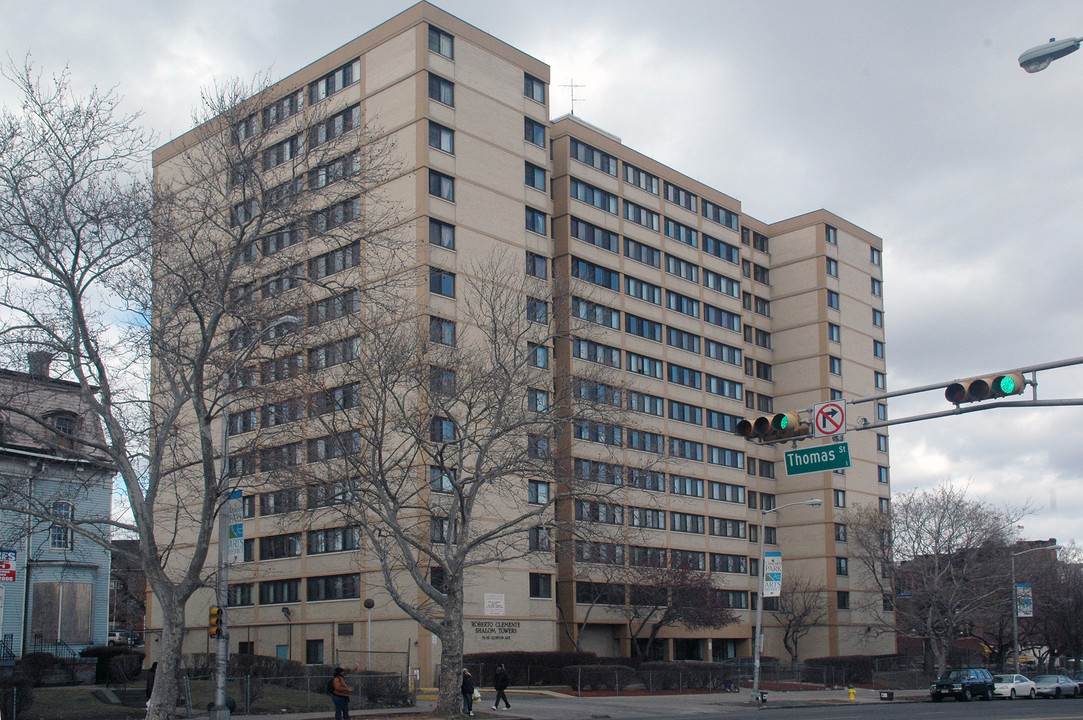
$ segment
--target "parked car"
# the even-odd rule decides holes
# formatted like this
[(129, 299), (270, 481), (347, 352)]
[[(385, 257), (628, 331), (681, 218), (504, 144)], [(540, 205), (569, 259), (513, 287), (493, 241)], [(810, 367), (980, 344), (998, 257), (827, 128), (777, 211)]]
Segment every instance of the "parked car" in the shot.
[(1035, 683), (1023, 675), (1013, 674), (1008, 674), (1004, 675), (994, 675), (994, 696), (1016, 700), (1017, 697), (1026, 697), (1032, 699), (1036, 697), (1036, 690)]
[(950, 695), (959, 701), (969, 701), (975, 696), (980, 696), (987, 700), (992, 700), (995, 687), (992, 675), (986, 668), (965, 668), (944, 672), (930, 687), (931, 699), (935, 702), (939, 702)]
[(108, 646), (129, 646), (133, 644), (131, 635), (128, 631), (120, 630), (108, 632)]
[(1040, 675), (1034, 679), (1037, 695), (1039, 696), (1055, 698), (1068, 697), (1077, 697), (1079, 693), (1077, 683), (1064, 675)]
[(1079, 697), (1083, 697), (1083, 670), (1078, 670), (1068, 674), (1068, 677), (1072, 680), (1077, 683), (1078, 695)]

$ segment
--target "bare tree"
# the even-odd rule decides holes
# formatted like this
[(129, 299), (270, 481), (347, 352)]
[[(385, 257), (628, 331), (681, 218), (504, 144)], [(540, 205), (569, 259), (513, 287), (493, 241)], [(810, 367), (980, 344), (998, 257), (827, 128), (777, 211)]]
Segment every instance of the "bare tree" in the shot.
[[(4, 73), (23, 94), (19, 112), (5, 111), (0, 132), (0, 305), (4, 312), (0, 343), (9, 360), (31, 348), (51, 352), (63, 377), (81, 384), (104, 431), (104, 440), (79, 442), (83, 454), (102, 453), (115, 465), (128, 505), (125, 515), (91, 520), (139, 539), (135, 553), (163, 615), (158, 675), (148, 713), (149, 718), (175, 718), (186, 601), (212, 580), (205, 565), (219, 511), (244, 479), (244, 462), (223, 469), (220, 441), (231, 406), (247, 410), (290, 390), (292, 341), (323, 289), (287, 250), (303, 238), (336, 249), (350, 240), (372, 255), (391, 254), (395, 209), (381, 201), (379, 188), (395, 171), (386, 143), (356, 108), (348, 108), (339, 120), (291, 113), (298, 91), (237, 82), (206, 92), (197, 129), (165, 149), (153, 184), (145, 172), (149, 142), (133, 116), (121, 115), (115, 92), (74, 96), (66, 73), (44, 82), (28, 63)], [(24, 510), (14, 487), (3, 504)], [(357, 292), (383, 285), (377, 275)]]
[(866, 610), (881, 621), (881, 630), (894, 631), (923, 640), (937, 673), (945, 669), (952, 642), (961, 633), (970, 632), (983, 614), (1002, 605), (1009, 579), (1003, 549), (1013, 539), (1017, 522), (1029, 512), (1026, 508), (996, 507), (982, 499), (968, 496), (967, 487), (945, 483), (930, 490), (914, 490), (894, 498), (890, 516), (871, 505), (850, 511), (847, 522), (851, 559), (860, 566), (880, 594), (865, 597)]
[(802, 575), (786, 575), (783, 580), (784, 586), (779, 597), (778, 609), (773, 613), (783, 629), (783, 644), (795, 667), (799, 660), (799, 643), (815, 627), (824, 623), (827, 616), (824, 598), (824, 585)]

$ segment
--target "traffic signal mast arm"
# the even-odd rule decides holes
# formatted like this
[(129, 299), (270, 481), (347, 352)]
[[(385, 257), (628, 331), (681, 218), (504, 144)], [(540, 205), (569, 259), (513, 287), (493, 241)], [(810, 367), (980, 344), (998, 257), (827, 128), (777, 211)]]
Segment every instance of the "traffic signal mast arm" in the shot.
[[(1083, 356), (1069, 359), (1024, 367), (1011, 371), (980, 376), (946, 383), (942, 382), (855, 399), (846, 401), (851, 405), (943, 389), (945, 398), (955, 406), (951, 409), (901, 418), (871, 422), (862, 417), (854, 430), (866, 430), (973, 412), (1009, 407), (1056, 407), (1083, 406), (1083, 398), (1074, 398), (1047, 400), (1038, 400), (1036, 375), (1038, 371), (1055, 369), (1083, 364)], [(1022, 394), (1028, 384), (1032, 390), (1032, 400), (999, 400), (1005, 397)], [(964, 403), (982, 403), (974, 406), (963, 407)], [(1024, 377), (1029, 373), (1030, 379)], [(986, 402), (991, 399), (999, 401)]]

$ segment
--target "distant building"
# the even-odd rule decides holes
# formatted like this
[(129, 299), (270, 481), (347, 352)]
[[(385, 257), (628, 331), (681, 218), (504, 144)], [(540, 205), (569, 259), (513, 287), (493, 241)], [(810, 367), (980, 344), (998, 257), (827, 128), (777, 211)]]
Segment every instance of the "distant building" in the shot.
[[(678, 563), (709, 574), (740, 621), (721, 630), (667, 627), (659, 638), (665, 659), (719, 660), (752, 656), (760, 531), (769, 550), (784, 552), (786, 572), (821, 585), (827, 618), (801, 645), (806, 656), (891, 653), (895, 638), (868, 633), (873, 618), (863, 610), (876, 587), (848, 565), (846, 510), (869, 505), (889, 513), (888, 436), (886, 430), (850, 434), (850, 467), (790, 477), (781, 445), (752, 444), (734, 434), (742, 417), (810, 409), (814, 404), (882, 394), (887, 389), (880, 238), (823, 209), (773, 223), (747, 216), (740, 201), (623, 144), (618, 137), (572, 116), (550, 120), (548, 65), (424, 1), (285, 78), (268, 91), (267, 103), (235, 128), (239, 138), (265, 132), (269, 148), (257, 172), (267, 188), (301, 188), (318, 212), (303, 226), (270, 229), (244, 258), (262, 298), (286, 298), (311, 318), (322, 312), (305, 292), (333, 269), (343, 287), (364, 275), (360, 255), (323, 232), (360, 218), (326, 202), (317, 191), (341, 176), (340, 162), (320, 167), (313, 152), (333, 139), (347, 160), (357, 116), (378, 118), (395, 144), (399, 173), (386, 192), (406, 216), (404, 234), (423, 282), (410, 292), (433, 344), (456, 345), (473, 258), (503, 252), (516, 259), (544, 317), (554, 287), (568, 287), (574, 297), (557, 322), (584, 321), (581, 334), (531, 350), (549, 388), (573, 383), (599, 364), (615, 374), (618, 388), (580, 386), (628, 414), (625, 426), (576, 427), (557, 440), (577, 481), (610, 488), (611, 503), (556, 508), (586, 539), (554, 554), (544, 532), (529, 536), (532, 558), (472, 570), (465, 603), (465, 651), (566, 649), (574, 632), (581, 648), (609, 656), (630, 654), (633, 642), (618, 609), (626, 604), (626, 586), (602, 579), (607, 565), (640, 567)], [(355, 527), (303, 526), (304, 512), (329, 504), (326, 494), (275, 486), (266, 478), (277, 462), (320, 473), (324, 430), (300, 401), (288, 415), (268, 406), (239, 408), (231, 417), (231, 443), (261, 442), (257, 452), (231, 459), (231, 472), (244, 479), (243, 555), (231, 571), (228, 595), (231, 651), (359, 665), (374, 651), (399, 652), (406, 646), (427, 684), (442, 650), (435, 638), (380, 594), (377, 567)], [(296, 355), (298, 373), (330, 388), (350, 380), (348, 336), (326, 322), (323, 339)], [(206, 137), (198, 129), (159, 148), (153, 156), (156, 178), (182, 177), (187, 155)], [(189, 602), (185, 652), (207, 652), (207, 591)], [(549, 498), (549, 487), (524, 480), (487, 509), (496, 517), (513, 505)], [(293, 378), (277, 360), (259, 375), (261, 387), (287, 398)], [(767, 612), (764, 653), (782, 657), (781, 630)], [(606, 542), (608, 527), (634, 528), (642, 543)], [(584, 599), (603, 582), (613, 591), (594, 609)], [(888, 417), (883, 399), (860, 412), (878, 420)], [(419, 467), (418, 480), (439, 493), (442, 481)], [(822, 505), (760, 514), (810, 497)], [(161, 607), (150, 598), (147, 625), (161, 627)], [(247, 218), (253, 201), (217, 210)], [(287, 285), (272, 274), (288, 264), (297, 283)], [(163, 497), (155, 510), (164, 521), (177, 512)], [(362, 600), (377, 596), (371, 622)], [(495, 615), (505, 633), (491, 634)]]
[(143, 634), (146, 606), (147, 585), (146, 576), (138, 562), (134, 559), (138, 551), (139, 541), (134, 539), (112, 540), (111, 545), (113, 549), (111, 557), (109, 620), (110, 629), (128, 631)]
[[(103, 434), (95, 416), (89, 413), (85, 397), (79, 384), (49, 377), (50, 356), (46, 353), (30, 353), (30, 372), (0, 370), (0, 405), (8, 409), (0, 419), (0, 494), (6, 507), (28, 506), (33, 512), (0, 509), (0, 653), (9, 658), (38, 650), (68, 657), (87, 646), (105, 644), (108, 631), (110, 556), (108, 549), (83, 533), (107, 539), (108, 526), (88, 523), (110, 515), (113, 469), (103, 455), (88, 450), (82, 441), (101, 441)], [(89, 521), (81, 530), (55, 520), (72, 522)], [(46, 513), (56, 520), (42, 519)]]

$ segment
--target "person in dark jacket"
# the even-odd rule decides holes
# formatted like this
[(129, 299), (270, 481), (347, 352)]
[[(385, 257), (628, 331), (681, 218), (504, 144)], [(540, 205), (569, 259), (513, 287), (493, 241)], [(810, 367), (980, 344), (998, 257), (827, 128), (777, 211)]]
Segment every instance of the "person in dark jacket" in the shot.
[(509, 679), (503, 664), (499, 664), (497, 668), (494, 677), (493, 685), (496, 692), (496, 698), (492, 707), (493, 710), (497, 710), (502, 699), (507, 709), (510, 709), (510, 704), (507, 699), (505, 692), (509, 684)]
[(473, 716), (472, 706), (475, 687), (472, 677), (468, 670), (464, 668), (461, 685), (461, 693), (463, 697), (463, 712), (469, 716)]
[(146, 693), (147, 705), (149, 708), (149, 701), (152, 695), (156, 676), (157, 667), (158, 663), (155, 661), (147, 671), (146, 688)]

